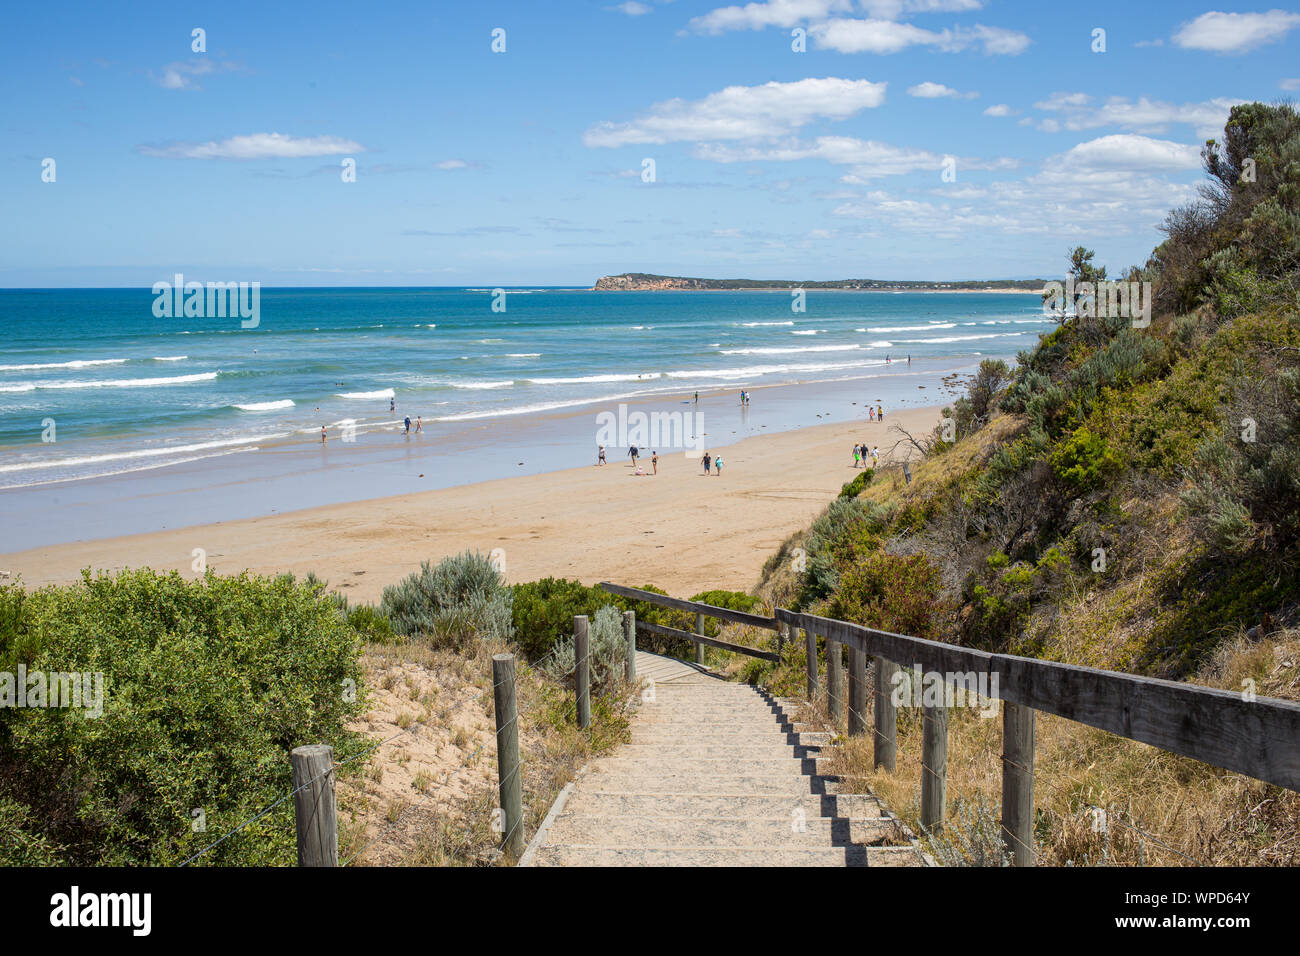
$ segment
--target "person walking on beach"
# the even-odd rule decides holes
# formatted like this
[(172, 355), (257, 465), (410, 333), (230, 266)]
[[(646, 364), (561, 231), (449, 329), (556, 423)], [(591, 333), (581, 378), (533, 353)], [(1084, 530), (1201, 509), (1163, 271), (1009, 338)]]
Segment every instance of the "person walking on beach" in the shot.
[(702, 462), (706, 475), (711, 473), (710, 471), (712, 459), (711, 455), (706, 451), (702, 459)]
[(860, 446), (856, 443), (853, 447), (853, 463), (855, 469), (859, 467), (860, 457)]
[(721, 455), (715, 457), (714, 462), (714, 470), (716, 476), (720, 476), (723, 462)]
[(629, 455), (632, 459), (632, 463), (635, 468), (639, 454), (638, 448), (633, 444), (629, 449)]
[(326, 443), (327, 439), (327, 434), (326, 427), (322, 425), (321, 434), (321, 438), (322, 444)]
[(883, 421), (883, 408), (881, 405), (877, 405), (876, 415), (876, 419), (879, 423)]
[(404, 419), (404, 429), (406, 434), (409, 435), (411, 430), (411, 421), (408, 415)]
[(875, 421), (875, 410), (873, 406), (868, 406), (869, 412), (869, 420), (873, 422)]
[(395, 411), (395, 397), (390, 397), (390, 413)]
[(602, 445), (598, 447), (598, 455), (597, 466), (603, 466), (607, 464), (605, 447)]
[(699, 394), (697, 390), (694, 394), (694, 400), (695, 404), (698, 404), (699, 398)]
[(652, 455), (652, 460), (653, 474), (657, 475), (658, 458), (657, 451), (654, 451)]
[(417, 415), (416, 426), (415, 432), (419, 433), (422, 432), (422, 418)]

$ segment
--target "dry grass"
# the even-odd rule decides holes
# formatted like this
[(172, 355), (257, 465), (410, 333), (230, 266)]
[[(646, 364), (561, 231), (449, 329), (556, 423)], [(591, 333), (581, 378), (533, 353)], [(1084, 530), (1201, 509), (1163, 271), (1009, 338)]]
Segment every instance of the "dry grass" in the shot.
[[(340, 786), (340, 860), (354, 856), (359, 865), (495, 865), (515, 862), (497, 850), (502, 841), (498, 812), (491, 658), (509, 647), (480, 642), (460, 651), (433, 650), (423, 644), (371, 645), (362, 656), (374, 702), (358, 729), (382, 744), (372, 756), (363, 775)], [(627, 739), (627, 718), (624, 708), (633, 688), (619, 684), (604, 698), (593, 698), (593, 726), (586, 732), (576, 729), (574, 696), (523, 663), (516, 666), (516, 689), (523, 770), (525, 836), (531, 837), (559, 791), (591, 757)]]
[[(1036, 726), (1035, 781), (1035, 854), (1040, 865), (1300, 866), (1300, 795), (1063, 719), (1039, 713)], [(919, 710), (899, 709), (897, 769), (893, 774), (873, 769), (872, 735), (843, 739), (833, 752), (829, 768), (878, 796), (921, 837), (924, 848), (946, 865), (1004, 865), (1007, 861), (999, 840), (1001, 784), (1001, 721), (969, 708), (950, 711), (947, 778), (948, 818), (943, 831), (925, 835), (920, 825), (921, 723)], [(1300, 700), (1300, 630), (1290, 630), (1252, 643), (1241, 637), (1225, 645), (1216, 661), (1200, 676), (1204, 684), (1240, 690), (1244, 680), (1254, 681), (1258, 695)], [(819, 712), (807, 716), (824, 723)]]

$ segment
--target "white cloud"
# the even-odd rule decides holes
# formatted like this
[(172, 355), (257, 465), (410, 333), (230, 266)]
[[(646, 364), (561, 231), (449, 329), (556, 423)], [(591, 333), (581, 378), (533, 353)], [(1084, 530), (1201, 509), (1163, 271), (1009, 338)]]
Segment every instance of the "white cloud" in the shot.
[(1140, 97), (1135, 103), (1123, 97), (1110, 97), (1102, 104), (1094, 107), (1092, 97), (1082, 93), (1053, 93), (1050, 99), (1033, 104), (1038, 110), (1060, 113), (1060, 120), (1048, 119), (1040, 121), (1039, 128), (1048, 132), (1056, 132), (1062, 129), (1077, 131), (1107, 126), (1115, 126), (1143, 133), (1163, 133), (1173, 124), (1184, 124), (1192, 126), (1198, 138), (1207, 138), (1221, 133), (1232, 106), (1246, 101), (1223, 97), (1196, 103), (1176, 104)]
[(761, 30), (769, 26), (788, 28), (807, 21), (822, 19), (833, 13), (852, 12), (852, 0), (769, 0), (769, 2), (752, 2), (745, 5), (718, 8), (689, 21), (688, 28), (699, 33), (715, 34), (735, 30)]
[(292, 137), (277, 133), (257, 133), (204, 143), (178, 143), (160, 147), (142, 146), (138, 150), (147, 155), (169, 158), (200, 159), (228, 159), (245, 160), (275, 158), (279, 159), (339, 155), (365, 151), (365, 147), (355, 141), (332, 136)]
[(626, 0), (626, 2), (607, 8), (614, 11), (620, 12), (633, 17), (644, 15), (652, 12), (652, 7), (646, 4), (638, 2), (635, 0)]
[[(928, 170), (939, 171), (946, 156), (925, 150), (896, 146), (888, 143), (843, 136), (822, 136), (809, 141), (792, 138), (781, 143), (728, 146), (717, 144), (700, 145), (695, 151), (696, 158), (722, 163), (753, 162), (784, 162), (814, 159), (849, 168), (840, 181), (848, 184), (865, 184), (881, 177)], [(985, 170), (1013, 168), (1016, 164), (1014, 160), (1003, 158), (989, 160), (971, 159), (957, 159), (960, 168)]]
[[(770, 26), (788, 28), (801, 24), (821, 22), (836, 14), (851, 14), (854, 8), (851, 0), (767, 0), (717, 8), (688, 22), (688, 29), (698, 33), (715, 34), (735, 30), (761, 30)], [(982, 0), (862, 0), (859, 7), (873, 20), (896, 20), (905, 15), (945, 12), (966, 12), (981, 9)]]
[(1197, 169), (1201, 166), (1200, 151), (1197, 146), (1156, 139), (1134, 134), (1113, 134), (1078, 144), (1067, 151), (1047, 161), (1043, 166), (1079, 170), (1127, 170), (1172, 171)]
[(1016, 114), (1018, 111), (1014, 110), (1006, 104), (996, 104), (987, 108), (983, 112), (984, 115), (994, 117), (1008, 117)]
[(656, 104), (644, 115), (626, 123), (601, 122), (587, 130), (582, 139), (588, 147), (614, 147), (637, 143), (659, 144), (677, 141), (736, 140), (786, 135), (816, 119), (844, 119), (864, 109), (877, 107), (884, 102), (886, 84), (835, 78), (811, 78), (787, 83), (771, 82), (758, 86), (732, 86), (697, 101), (674, 99)]
[(1229, 13), (1214, 11), (1208, 12), (1181, 26), (1172, 37), (1174, 44), (1183, 48), (1204, 50), (1228, 54), (1240, 54), (1266, 44), (1282, 40), (1290, 30), (1300, 25), (1300, 15), (1275, 8), (1265, 13)]
[(1279, 86), (1282, 89), (1288, 91), (1293, 91), (1300, 90), (1300, 78), (1285, 78), (1280, 81)]
[(434, 164), (435, 168), (441, 170), (450, 170), (467, 168), (470, 164), (465, 161), (460, 159), (447, 159)]
[(1031, 41), (1027, 35), (1011, 30), (980, 25), (935, 31), (924, 29), (911, 24), (882, 19), (840, 19), (811, 25), (808, 30), (818, 47), (848, 53), (892, 54), (912, 46), (932, 46), (944, 52), (954, 52), (976, 47), (988, 55), (1004, 54), (1015, 55), (1027, 48)]
[(962, 93), (943, 84), (926, 81), (908, 88), (907, 93), (911, 96), (919, 98), (975, 98), (979, 94), (975, 92)]
[(240, 70), (239, 64), (226, 61), (215, 60), (204, 57), (185, 61), (180, 61), (169, 64), (164, 67), (160, 76), (149, 75), (155, 83), (164, 89), (181, 90), (196, 90), (201, 88), (195, 77), (221, 72)]

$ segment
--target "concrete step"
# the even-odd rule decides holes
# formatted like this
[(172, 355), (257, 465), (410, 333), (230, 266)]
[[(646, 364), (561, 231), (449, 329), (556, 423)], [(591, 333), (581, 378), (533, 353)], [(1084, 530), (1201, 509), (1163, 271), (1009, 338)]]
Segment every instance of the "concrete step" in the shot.
[(815, 733), (795, 734), (783, 732), (779, 729), (747, 730), (722, 730), (708, 734), (691, 733), (670, 727), (643, 725), (638, 723), (633, 725), (630, 736), (632, 744), (659, 744), (680, 743), (698, 740), (721, 744), (734, 744), (741, 746), (752, 743), (764, 743), (777, 742), (787, 746), (821, 747), (828, 748), (833, 740), (833, 735)]
[(821, 748), (785, 744), (780, 736), (774, 735), (767, 742), (755, 739), (742, 742), (722, 742), (706, 739), (646, 743), (633, 741), (620, 747), (616, 753), (620, 756), (651, 760), (667, 760), (681, 758), (696, 758), (733, 759), (738, 762), (766, 758), (804, 759), (817, 756)]
[(647, 770), (642, 767), (636, 772), (605, 772), (597, 763), (582, 783), (594, 790), (614, 790), (623, 792), (680, 794), (687, 795), (708, 793), (719, 794), (807, 795), (838, 792), (839, 783), (833, 779), (807, 776), (791, 773), (756, 773), (749, 771), (727, 774)]
[(604, 773), (617, 773), (640, 774), (667, 773), (711, 775), (781, 774), (798, 775), (814, 772), (813, 760), (801, 760), (788, 756), (756, 757), (740, 760), (723, 757), (709, 757), (703, 758), (683, 757), (661, 760), (650, 757), (625, 756), (621, 747), (614, 756), (601, 758), (594, 764)]
[(548, 845), (539, 849), (535, 862), (539, 866), (667, 867), (801, 867), (824, 866), (830, 867), (867, 866), (876, 848), (861, 846), (804, 848), (713, 847), (706, 849), (605, 847), (584, 845)]
[(693, 793), (689, 794), (635, 793), (588, 790), (579, 787), (572, 792), (564, 807), (566, 813), (589, 813), (605, 816), (676, 816), (696, 814), (702, 817), (718, 817), (732, 815), (738, 817), (789, 820), (795, 808), (801, 809), (810, 817), (852, 817), (856, 819), (877, 819), (883, 815), (879, 801), (869, 795), (756, 794), (739, 792), (722, 794)]
[(785, 819), (720, 817), (685, 815), (673, 817), (601, 816), (584, 813), (563, 813), (552, 822), (547, 842), (605, 846), (706, 848), (716, 846), (810, 847), (880, 844), (897, 838), (899, 832), (893, 823), (884, 819), (858, 820), (809, 816), (797, 807)]

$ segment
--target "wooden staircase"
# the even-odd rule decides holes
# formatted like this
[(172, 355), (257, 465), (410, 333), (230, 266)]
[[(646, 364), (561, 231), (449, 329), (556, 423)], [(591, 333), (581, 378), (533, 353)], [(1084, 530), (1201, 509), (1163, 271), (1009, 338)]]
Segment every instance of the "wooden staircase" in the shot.
[(923, 858), (900, 824), (871, 795), (842, 792), (840, 780), (818, 772), (818, 762), (831, 737), (794, 722), (798, 701), (777, 699), (751, 686), (721, 680), (696, 665), (637, 650), (637, 674), (650, 683), (632, 723), (631, 742), (592, 763), (561, 794), (520, 861), (520, 866), (924, 866)]

